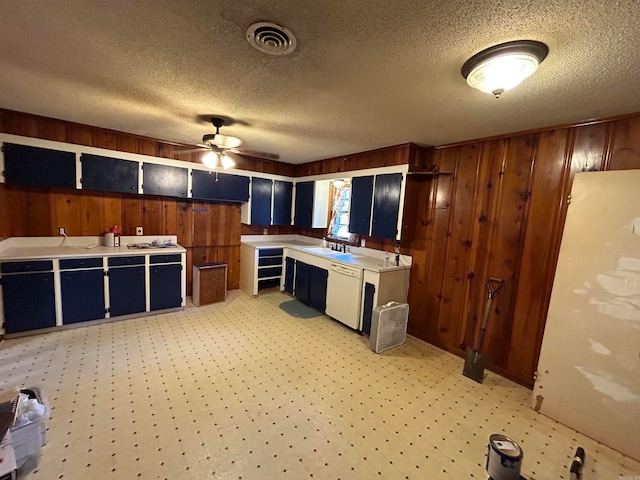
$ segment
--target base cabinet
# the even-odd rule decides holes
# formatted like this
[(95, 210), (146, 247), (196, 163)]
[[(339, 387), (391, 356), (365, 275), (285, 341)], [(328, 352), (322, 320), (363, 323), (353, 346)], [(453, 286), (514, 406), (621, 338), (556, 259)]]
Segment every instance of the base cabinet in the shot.
[(104, 278), (105, 274), (103, 268), (98, 269), (69, 271), (62, 271), (60, 275), (61, 284), (62, 300), (63, 324), (67, 324), (99, 319), (105, 318), (106, 311), (105, 306)]
[(153, 265), (150, 266), (150, 310), (155, 310), (178, 307), (182, 304), (181, 289), (181, 284), (182, 266), (179, 264)]
[(18, 273), (10, 275), (3, 275), (2, 284), (4, 315), (4, 329), (7, 334), (52, 327), (56, 325), (54, 282), (54, 272), (35, 272), (33, 273)]
[(109, 285), (110, 307), (109, 313), (111, 317), (143, 312), (146, 311), (145, 280), (145, 267), (142, 265), (139, 266), (119, 267), (109, 267)]
[(324, 313), (326, 308), (326, 299), (328, 271), (325, 269), (299, 261), (295, 261), (295, 270), (294, 294), (297, 299), (317, 310)]

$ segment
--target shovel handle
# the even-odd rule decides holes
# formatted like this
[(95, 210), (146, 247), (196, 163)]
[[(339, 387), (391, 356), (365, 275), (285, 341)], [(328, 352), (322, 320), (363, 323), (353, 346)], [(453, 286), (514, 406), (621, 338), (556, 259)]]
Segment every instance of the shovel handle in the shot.
[(485, 334), (487, 322), (491, 311), (491, 307), (493, 299), (496, 293), (502, 288), (503, 280), (499, 278), (495, 277), (489, 277), (487, 281), (488, 298), (486, 303), (484, 312), (479, 333), (479, 337), (477, 345), (476, 352), (478, 352), (482, 346)]

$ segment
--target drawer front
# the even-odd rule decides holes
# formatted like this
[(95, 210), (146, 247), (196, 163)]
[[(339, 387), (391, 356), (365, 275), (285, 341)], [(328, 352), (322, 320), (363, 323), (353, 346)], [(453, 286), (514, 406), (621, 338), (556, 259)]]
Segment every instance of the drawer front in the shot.
[(125, 256), (123, 257), (108, 257), (108, 264), (111, 268), (111, 266), (117, 266), (138, 265), (144, 265), (145, 261), (145, 256)]
[(283, 249), (281, 248), (269, 248), (265, 249), (258, 249), (258, 256), (260, 257), (281, 256), (283, 255)]
[(162, 254), (160, 255), (150, 255), (150, 264), (167, 263), (181, 263), (181, 254)]
[(24, 273), (33, 272), (48, 271), (53, 270), (53, 262), (49, 260), (45, 261), (30, 261), (8, 262), (4, 262), (0, 264), (0, 272), (4, 274), (7, 273)]
[(60, 270), (67, 270), (87, 268), (103, 268), (103, 258), (82, 258), (80, 259), (64, 259), (60, 260)]
[(258, 278), (274, 277), (279, 276), (281, 275), (282, 271), (282, 267), (280, 266), (278, 267), (263, 268), (258, 270)]
[(282, 259), (281, 255), (276, 257), (263, 257), (259, 258), (258, 265), (261, 266), (282, 265)]

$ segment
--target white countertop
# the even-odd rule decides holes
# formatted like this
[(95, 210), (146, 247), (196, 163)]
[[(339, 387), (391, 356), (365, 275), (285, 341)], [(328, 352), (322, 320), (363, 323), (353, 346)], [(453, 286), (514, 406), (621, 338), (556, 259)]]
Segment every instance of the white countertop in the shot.
[[(163, 236), (127, 236), (121, 237), (121, 247), (107, 247), (103, 245), (102, 237), (69, 237), (66, 242), (67, 246), (62, 246), (61, 237), (13, 237), (0, 242), (0, 261), (29, 260), (51, 259), (71, 257), (83, 257), (126, 256), (168, 254), (180, 254), (187, 252), (185, 248), (179, 245), (175, 247), (147, 248), (142, 249), (134, 248), (128, 248), (127, 245), (137, 243), (150, 243), (155, 240), (162, 242), (170, 241), (176, 244), (177, 236)], [(98, 247), (86, 248), (97, 243)]]
[[(266, 236), (253, 235), (242, 237), (242, 244), (257, 248), (287, 248), (350, 266), (360, 267), (366, 270), (377, 272), (383, 272), (407, 269), (411, 268), (411, 256), (400, 255), (401, 264), (397, 266), (393, 265), (396, 253), (358, 247), (348, 247), (351, 251), (346, 253), (328, 250), (324, 253), (311, 250), (323, 246), (322, 240), (310, 237), (305, 237), (296, 235)], [(387, 252), (389, 256), (389, 266), (384, 267), (384, 257)]]

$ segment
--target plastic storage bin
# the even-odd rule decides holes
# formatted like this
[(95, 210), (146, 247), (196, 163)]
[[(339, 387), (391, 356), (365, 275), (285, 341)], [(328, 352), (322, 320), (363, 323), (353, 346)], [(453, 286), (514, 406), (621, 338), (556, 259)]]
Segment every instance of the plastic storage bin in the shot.
[(50, 411), (49, 403), (41, 389), (37, 388), (31, 388), (29, 389), (21, 390), (22, 393), (33, 392), (37, 401), (44, 406), (44, 414), (39, 418), (29, 423), (16, 427), (11, 428), (11, 440), (15, 453), (16, 462), (19, 476), (32, 470), (38, 465), (41, 454), (41, 447), (46, 444), (46, 429), (45, 420), (49, 417)]

